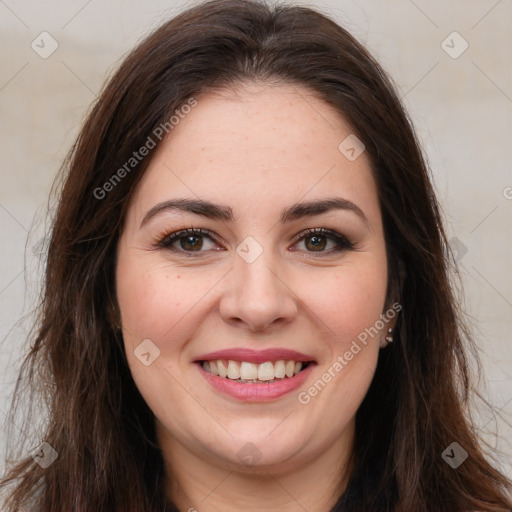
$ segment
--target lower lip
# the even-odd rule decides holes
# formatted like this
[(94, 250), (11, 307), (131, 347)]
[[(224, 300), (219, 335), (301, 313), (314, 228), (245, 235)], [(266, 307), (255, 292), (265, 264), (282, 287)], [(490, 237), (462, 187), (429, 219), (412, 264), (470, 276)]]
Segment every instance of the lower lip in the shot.
[(216, 390), (235, 398), (243, 401), (258, 402), (270, 401), (291, 392), (303, 384), (310, 374), (315, 364), (309, 363), (308, 367), (293, 377), (286, 378), (272, 383), (250, 384), (239, 383), (227, 378), (216, 376), (205, 370), (200, 363), (196, 363), (202, 375)]

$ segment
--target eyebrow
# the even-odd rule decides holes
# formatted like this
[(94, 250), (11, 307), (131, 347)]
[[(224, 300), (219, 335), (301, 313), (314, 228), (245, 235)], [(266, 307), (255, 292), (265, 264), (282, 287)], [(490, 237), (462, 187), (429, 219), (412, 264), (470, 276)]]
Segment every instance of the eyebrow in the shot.
[[(213, 219), (228, 221), (232, 222), (234, 218), (232, 209), (228, 206), (217, 204), (204, 200), (184, 198), (178, 198), (161, 202), (152, 207), (144, 216), (139, 227), (141, 228), (152, 218), (166, 211), (178, 210), (192, 213)], [(322, 214), (334, 210), (346, 210), (356, 213), (368, 227), (369, 222), (363, 211), (354, 203), (340, 197), (333, 197), (315, 201), (296, 203), (282, 210), (280, 216), (280, 223), (290, 222), (304, 217), (308, 217)]]

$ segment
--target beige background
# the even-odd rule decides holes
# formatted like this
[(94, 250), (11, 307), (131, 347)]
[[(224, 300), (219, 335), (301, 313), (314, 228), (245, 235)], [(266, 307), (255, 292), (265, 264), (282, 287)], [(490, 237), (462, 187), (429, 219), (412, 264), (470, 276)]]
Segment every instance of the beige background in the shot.
[[(483, 390), (505, 417), (512, 422), (512, 274), (510, 264), (512, 249), (512, 151), (511, 147), (512, 119), (512, 0), (433, 0), (364, 0), (360, 1), (324, 0), (301, 4), (319, 7), (339, 21), (371, 50), (393, 77), (412, 116), (431, 163), (437, 191), (443, 205), (447, 230), (459, 255), (464, 279), (465, 308), (473, 321), (480, 344), (486, 379)], [(4, 423), (30, 317), (21, 323), (22, 316), (30, 314), (41, 273), (36, 264), (43, 248), (44, 211), (52, 180), (78, 131), (85, 114), (104, 81), (127, 51), (155, 26), (191, 2), (154, 0), (146, 1), (55, 0), (44, 2), (21, 0), (0, 0), (0, 240), (0, 423)], [(499, 431), (503, 465), (512, 477), (512, 430), (505, 421), (482, 411), (477, 420), (482, 433)], [(45, 30), (59, 44), (56, 52), (44, 59), (30, 47), (45, 38), (45, 52), (51, 48), (48, 36), (37, 37)], [(467, 50), (453, 59), (467, 44)]]

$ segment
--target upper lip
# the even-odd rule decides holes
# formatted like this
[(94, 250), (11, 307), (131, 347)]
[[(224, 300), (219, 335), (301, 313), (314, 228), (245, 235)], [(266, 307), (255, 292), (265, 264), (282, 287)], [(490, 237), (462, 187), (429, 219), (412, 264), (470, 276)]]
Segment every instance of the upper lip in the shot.
[(207, 353), (198, 357), (193, 361), (197, 362), (201, 361), (220, 360), (218, 359), (226, 360), (243, 361), (255, 363), (262, 363), (270, 361), (289, 360), (307, 362), (307, 361), (314, 362), (314, 357), (292, 350), (280, 348), (271, 348), (260, 351), (246, 348), (234, 348), (232, 349), (226, 349)]

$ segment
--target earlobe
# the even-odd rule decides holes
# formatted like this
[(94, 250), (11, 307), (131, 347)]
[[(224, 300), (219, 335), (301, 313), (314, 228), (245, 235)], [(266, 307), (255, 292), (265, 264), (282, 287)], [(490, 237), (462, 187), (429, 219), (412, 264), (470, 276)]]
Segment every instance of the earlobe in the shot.
[[(388, 324), (381, 334), (380, 343), (380, 349), (384, 348), (394, 340), (393, 335), (397, 321), (398, 315), (402, 308), (400, 301), (402, 294), (404, 282), (407, 276), (406, 267), (401, 257), (397, 257), (392, 277), (390, 294), (387, 296), (392, 298), (388, 300), (388, 304), (393, 304), (394, 315), (389, 320)], [(396, 304), (400, 307), (395, 308)]]
[(393, 327), (389, 327), (388, 330), (388, 331), (385, 337), (385, 341), (388, 343), (394, 342), (393, 341)]
[(384, 340), (381, 339), (380, 344), (380, 349), (384, 348), (389, 344), (393, 342), (393, 335), (394, 327), (388, 327)]
[(382, 330), (380, 334), (380, 340), (379, 342), (380, 348), (384, 348), (394, 341), (394, 337), (393, 336), (400, 312), (402, 308), (399, 302), (395, 301), (393, 304), (392, 310), (390, 309), (380, 317), (386, 320), (386, 326)]

